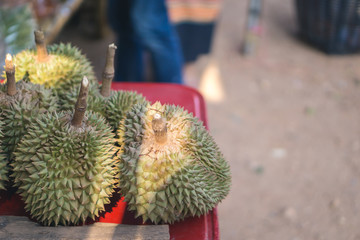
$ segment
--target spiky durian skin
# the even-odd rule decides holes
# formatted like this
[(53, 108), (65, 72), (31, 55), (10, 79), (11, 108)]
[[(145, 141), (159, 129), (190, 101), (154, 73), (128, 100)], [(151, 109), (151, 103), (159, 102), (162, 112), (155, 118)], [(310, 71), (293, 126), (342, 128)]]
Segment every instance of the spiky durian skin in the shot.
[(19, 187), (19, 192), (25, 203), (25, 208), (30, 214), (34, 218), (43, 225), (69, 225), (83, 223), (89, 218), (94, 219), (104, 210), (104, 205), (110, 203), (110, 198), (118, 183), (119, 171), (117, 167), (118, 161), (114, 155), (116, 151), (114, 135), (103, 117), (95, 113), (87, 113), (81, 127), (77, 128), (70, 125), (72, 112), (59, 112), (61, 113), (44, 114), (34, 123), (29, 127), (28, 132), (24, 137), (15, 153), (16, 160), (12, 164), (14, 171), (15, 184)]
[[(144, 222), (148, 219), (155, 223), (163, 222), (172, 223), (190, 216), (199, 216), (214, 208), (229, 192), (231, 180), (229, 166), (212, 138), (199, 120), (180, 107), (157, 104), (151, 105), (137, 104), (128, 113), (118, 132), (121, 148), (119, 152), (121, 177), (120, 182), (121, 192), (124, 196), (130, 210), (135, 210), (138, 216), (142, 216)], [(167, 141), (164, 145), (156, 143), (151, 124), (154, 113), (161, 113), (167, 120)]]
[[(143, 95), (137, 93), (132, 91), (125, 91), (121, 90), (117, 91), (111, 91), (110, 97), (103, 97), (100, 93), (101, 86), (97, 85), (93, 85), (89, 91), (88, 104), (87, 108), (93, 112), (97, 112), (104, 116), (115, 132), (118, 128), (119, 124), (123, 119), (132, 106), (138, 103), (145, 103), (146, 101)], [(60, 109), (65, 111), (72, 109), (76, 102), (79, 90), (77, 87), (67, 94), (61, 99), (59, 99)]]
[(16, 66), (16, 79), (21, 79), (27, 72), (29, 75), (29, 80), (34, 83), (43, 85), (47, 88), (54, 88), (57, 93), (61, 96), (71, 90), (74, 86), (78, 86), (85, 75), (92, 84), (97, 81), (90, 63), (84, 55), (82, 55), (79, 49), (68, 44), (60, 44), (54, 44), (48, 47), (49, 60), (45, 62), (38, 62), (35, 50), (25, 50), (17, 54), (14, 58), (14, 63)]
[[(59, 98), (59, 110), (62, 111), (69, 111), (73, 109), (78, 97), (79, 92), (80, 88), (80, 84), (79, 86), (74, 86), (70, 91), (65, 94), (64, 94), (62, 98)], [(93, 111), (93, 100), (94, 96), (96, 96), (100, 95), (99, 93), (99, 89), (100, 85), (97, 82), (92, 85), (90, 85), (89, 90), (87, 101), (87, 109)]]
[(0, 85), (0, 118), (2, 118), (3, 129), (2, 127), (3, 134), (0, 140), (2, 141), (1, 149), (6, 156), (8, 162), (12, 162), (14, 148), (15, 149), (23, 136), (27, 132), (27, 128), (34, 119), (40, 114), (48, 112), (55, 111), (57, 107), (57, 99), (50, 89), (46, 89), (42, 86), (21, 80), (16, 83), (17, 93), (12, 96), (7, 95), (7, 88), (6, 84)]
[[(6, 190), (6, 184), (8, 181), (8, 169), (6, 155), (5, 155), (0, 146), (0, 186), (0, 190)], [(2, 135), (3, 122), (1, 118), (0, 119), (0, 145), (1, 147), (2, 146), (2, 142), (3, 134)]]

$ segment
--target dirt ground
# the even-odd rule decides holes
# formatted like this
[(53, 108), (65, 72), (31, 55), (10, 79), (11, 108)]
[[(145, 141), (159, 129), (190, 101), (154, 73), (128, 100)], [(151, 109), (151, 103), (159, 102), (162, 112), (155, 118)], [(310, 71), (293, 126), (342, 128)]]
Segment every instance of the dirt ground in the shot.
[(321, 240), (360, 239), (360, 107), (360, 56), (328, 56), (298, 41), (296, 37), (296, 25), (293, 1), (273, 0), (266, 0), (263, 23), (264, 31), (256, 56), (245, 58), (239, 55), (239, 48), (243, 35), (244, 18), (246, 7), (246, 1), (228, 0), (224, 2), (223, 14), (218, 26), (212, 59), (217, 62), (226, 98), (222, 102), (214, 103), (208, 102), (208, 112), (211, 131), (231, 165), (233, 182), (231, 193), (219, 206), (221, 239), (270, 240)]
[[(360, 239), (360, 67), (360, 55), (328, 56), (300, 42), (296, 36), (296, 25), (293, 1), (275, 0), (265, 0), (262, 37), (258, 42), (257, 54), (246, 58), (240, 54), (241, 43), (244, 35), (247, 1), (225, 0), (221, 18), (218, 23), (212, 54), (201, 58), (192, 66), (190, 74), (186, 81), (188, 85), (206, 90), (209, 84), (219, 91), (203, 92), (207, 99), (208, 117), (211, 131), (231, 166), (232, 176), (232, 187), (230, 195), (218, 206), (221, 240), (351, 240)], [(106, 48), (109, 38), (94, 43), (78, 42), (77, 36), (68, 36), (73, 43), (79, 44), (94, 63), (97, 72), (101, 74), (102, 60), (97, 50)], [(96, 44), (96, 50), (92, 47)]]

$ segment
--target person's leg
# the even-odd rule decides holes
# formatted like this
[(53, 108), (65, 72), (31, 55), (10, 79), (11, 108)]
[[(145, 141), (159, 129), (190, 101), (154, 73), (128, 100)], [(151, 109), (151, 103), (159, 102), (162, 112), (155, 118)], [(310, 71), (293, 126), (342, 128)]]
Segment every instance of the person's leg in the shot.
[(156, 81), (161, 82), (183, 83), (182, 76), (182, 58), (179, 41), (175, 32), (169, 20), (165, 4), (165, 0), (133, 0), (133, 4), (131, 10), (131, 16), (136, 38), (149, 52), (153, 62), (155, 78)]
[(131, 22), (130, 14), (131, 4), (132, 0), (108, 0), (108, 8), (107, 10), (109, 23), (112, 28), (116, 34), (116, 43), (117, 49), (115, 53), (115, 74), (114, 81), (126, 81), (137, 82), (143, 80), (143, 67), (142, 48), (139, 43), (134, 40), (134, 33)]

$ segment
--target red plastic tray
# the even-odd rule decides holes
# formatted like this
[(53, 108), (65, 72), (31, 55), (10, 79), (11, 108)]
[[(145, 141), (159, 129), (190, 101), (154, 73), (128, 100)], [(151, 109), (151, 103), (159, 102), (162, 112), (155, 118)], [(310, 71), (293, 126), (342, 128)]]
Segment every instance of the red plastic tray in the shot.
[[(207, 128), (207, 119), (204, 99), (199, 92), (191, 88), (182, 85), (161, 83), (113, 83), (112, 88), (115, 90), (132, 90), (142, 94), (151, 102), (159, 101), (163, 104), (171, 104), (180, 105), (204, 122), (204, 124)], [(193, 217), (187, 218), (183, 221), (168, 225), (170, 228), (170, 239), (177, 240), (198, 240), (219, 239), (217, 210), (216, 208), (207, 214), (200, 217)], [(121, 199), (116, 202), (115, 206), (111, 208), (110, 212), (105, 213), (98, 221), (103, 222), (123, 224), (142, 224), (141, 218), (135, 219), (134, 213), (126, 210), (126, 203)], [(24, 208), (24, 204), (21, 200), (18, 195), (2, 191), (0, 194), (0, 215), (11, 215), (22, 216), (26, 215)]]

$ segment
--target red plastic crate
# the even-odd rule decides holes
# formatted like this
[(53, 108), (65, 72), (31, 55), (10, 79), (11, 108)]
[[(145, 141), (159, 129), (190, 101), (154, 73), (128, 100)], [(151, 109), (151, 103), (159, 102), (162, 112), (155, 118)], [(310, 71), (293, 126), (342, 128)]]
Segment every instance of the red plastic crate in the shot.
[[(199, 92), (191, 88), (182, 85), (158, 83), (113, 83), (112, 88), (115, 90), (132, 90), (142, 94), (151, 102), (159, 101), (163, 104), (171, 104), (180, 105), (204, 122), (204, 124), (207, 128), (207, 121), (205, 103), (203, 98)], [(219, 239), (218, 220), (216, 208), (207, 214), (200, 217), (191, 217), (179, 222), (169, 225), (170, 233), (170, 239), (179, 240), (198, 240)], [(121, 199), (116, 202), (112, 208), (97, 220), (101, 222), (124, 224), (142, 224), (141, 218), (135, 219), (134, 213), (126, 210), (126, 203)], [(9, 215), (22, 216), (27, 215), (24, 210), (24, 204), (18, 195), (4, 191), (0, 191), (0, 215)]]

